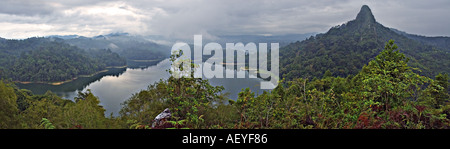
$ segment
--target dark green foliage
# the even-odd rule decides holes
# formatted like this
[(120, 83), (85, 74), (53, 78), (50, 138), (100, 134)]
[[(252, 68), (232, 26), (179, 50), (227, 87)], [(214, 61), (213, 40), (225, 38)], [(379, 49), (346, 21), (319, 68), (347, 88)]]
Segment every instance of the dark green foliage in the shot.
[(448, 83), (449, 85), (448, 75), (446, 74), (438, 74), (436, 77), (435, 81), (431, 82), (427, 89), (425, 91), (425, 95), (426, 95), (422, 100), (422, 102), (424, 102), (429, 105), (434, 107), (435, 108), (440, 108), (447, 103), (450, 98), (449, 97), (449, 92)]
[[(85, 93), (80, 92), (74, 103), (70, 100), (64, 99), (50, 92), (43, 95), (32, 95), (28, 90), (18, 90), (13, 84), (0, 81), (0, 129), (10, 128), (19, 129), (17, 128), (33, 129), (93, 129), (116, 128), (122, 128), (126, 125), (123, 122), (116, 118), (111, 117), (107, 118), (104, 114), (105, 109), (101, 106), (99, 100), (89, 90)], [(21, 97), (21, 101), (15, 100)]]
[(369, 65), (363, 67), (362, 71), (355, 77), (359, 78), (356, 84), (361, 84), (363, 87), (363, 94), (373, 98), (372, 100), (379, 102), (385, 103), (386, 109), (389, 103), (396, 104), (401, 104), (403, 98), (410, 99), (414, 101), (417, 101), (419, 93), (422, 89), (425, 83), (432, 79), (421, 76), (412, 72), (413, 69), (407, 65), (409, 59), (397, 50), (396, 51), (397, 47), (392, 39), (386, 45), (384, 50), (369, 63)]
[[(24, 128), (57, 129), (106, 128), (157, 129), (151, 127), (154, 118), (167, 107), (173, 114), (161, 128), (175, 129), (182, 128), (224, 128), (247, 129), (271, 128), (286, 129), (328, 129), (332, 128), (343, 129), (420, 129), (425, 128), (448, 129), (450, 125), (450, 110), (448, 90), (448, 75), (444, 74), (437, 75), (435, 80), (415, 73), (413, 68), (408, 65), (408, 57), (399, 51), (391, 39), (379, 54), (359, 71), (355, 76), (339, 77), (332, 77), (330, 71), (326, 72), (322, 79), (296, 78), (290, 81), (282, 80), (275, 89), (257, 96), (250, 89), (244, 89), (239, 93), (237, 101), (230, 101), (226, 104), (226, 99), (221, 93), (223, 87), (215, 87), (210, 85), (207, 80), (184, 77), (177, 79), (172, 77), (167, 80), (162, 80), (135, 94), (131, 98), (124, 102), (120, 118), (104, 117), (104, 110), (99, 101), (90, 91), (80, 92), (74, 101), (63, 99), (50, 92), (43, 95), (34, 95), (26, 90), (20, 90), (15, 87), (11, 83), (0, 81), (0, 128)], [(176, 54), (171, 59), (175, 63)]]
[[(406, 128), (410, 129), (431, 128), (449, 128), (450, 122), (447, 115), (449, 112), (448, 95), (444, 86), (448, 85), (448, 76), (440, 74), (434, 80), (416, 73), (414, 68), (407, 65), (409, 59), (404, 54), (399, 52), (393, 40), (389, 40), (382, 51), (361, 70), (354, 76), (348, 76), (344, 78), (331, 76), (331, 72), (327, 71), (322, 79), (310, 79), (296, 78), (292, 81), (282, 82), (273, 90), (257, 96), (249, 89), (243, 89), (239, 94), (237, 101), (230, 101), (229, 105), (220, 105), (216, 107), (210, 104), (201, 106), (197, 106), (191, 103), (200, 103), (202, 100), (193, 100), (186, 97), (193, 96), (181, 91), (183, 84), (194, 84), (187, 80), (182, 79), (176, 80), (163, 81), (151, 86), (147, 91), (142, 91), (126, 102), (124, 109), (131, 107), (147, 107), (144, 109), (135, 109), (135, 115), (152, 111), (151, 118), (155, 116), (167, 106), (179, 111), (171, 123), (187, 119), (189, 124), (178, 127), (199, 128), (232, 128), (243, 129), (276, 128), (288, 129), (297, 128), (314, 128), (325, 129), (334, 128), (345, 129), (354, 128), (359, 129), (363, 128), (380, 129)], [(194, 115), (190, 111), (209, 111), (194, 116), (200, 115), (199, 121), (192, 121), (189, 116)], [(162, 95), (153, 104), (147, 104), (143, 99), (154, 99), (155, 95)], [(151, 119), (147, 117), (141, 117), (142, 124), (149, 124)], [(214, 117), (206, 116), (211, 113), (216, 113)], [(219, 110), (222, 106), (226, 111)], [(191, 102), (186, 104), (183, 100)], [(130, 118), (134, 118), (129, 114)]]
[[(220, 94), (223, 89), (222, 85), (218, 87), (211, 86), (207, 80), (196, 78), (186, 77), (176, 78), (172, 76), (169, 79), (160, 81), (155, 84), (149, 86), (148, 89), (135, 94), (128, 100), (124, 103), (124, 107), (120, 112), (123, 118), (134, 121), (139, 124), (148, 125), (152, 123), (153, 119), (162, 111), (166, 108), (169, 108), (172, 113), (172, 119), (176, 121), (185, 120), (185, 127), (193, 128), (223, 127), (220, 125), (226, 119), (217, 113), (219, 111), (226, 115), (227, 109), (232, 107), (224, 105), (223, 101), (225, 98)], [(173, 55), (171, 59), (173, 63), (175, 60), (179, 55)], [(178, 68), (182, 71), (187, 71), (182, 68)], [(175, 72), (169, 71), (172, 75)], [(215, 120), (219, 118), (219, 122)], [(188, 75), (194, 75), (192, 73)]]
[(4, 83), (3, 80), (0, 80), (0, 127), (1, 129), (10, 128), (16, 128), (17, 126), (17, 122), (16, 117), (17, 119), (18, 110), (16, 100), (17, 102), (17, 97), (13, 89), (10, 84)]
[(324, 74), (323, 76), (324, 78), (331, 77), (332, 77), (332, 74), (330, 70), (327, 70)]
[(279, 86), (270, 93), (265, 93), (256, 97), (247, 89), (240, 93), (236, 105), (241, 116), (239, 123), (239, 128), (338, 128), (372, 128), (381, 128), (388, 129), (399, 128), (403, 129), (440, 128), (449, 128), (450, 126), (448, 98), (447, 90), (443, 86), (448, 85), (448, 77), (441, 74), (437, 76), (435, 80), (414, 73), (412, 68), (407, 65), (408, 59), (405, 55), (399, 52), (392, 39), (386, 45), (384, 50), (377, 56), (354, 77), (341, 78), (327, 77), (310, 81), (306, 79), (295, 79), (284, 84), (289, 88)]
[[(450, 85), (449, 80), (450, 82), (448, 74), (443, 74), (439, 73), (435, 78), (436, 81), (438, 85), (441, 85), (439, 86), (443, 87), (444, 91), (450, 92), (449, 83)], [(448, 95), (445, 96), (444, 94), (443, 98), (448, 98)]]
[(108, 66), (123, 66), (127, 64), (126, 60), (120, 56), (119, 55), (119, 54), (113, 52), (109, 49), (90, 49), (92, 50), (87, 50), (87, 53), (93, 58), (97, 61)]
[(126, 64), (125, 60), (109, 50), (92, 50), (88, 53), (76, 47), (63, 43), (55, 41), (52, 41), (46, 38), (31, 38), (23, 40), (6, 40), (0, 43), (0, 77), (13, 79), (13, 81), (32, 82), (53, 82), (70, 80), (82, 75), (89, 75), (105, 69), (108, 66), (122, 66)]
[(397, 33), (377, 22), (370, 10), (367, 6), (363, 6), (355, 19), (344, 24), (332, 28), (326, 33), (317, 35), (303, 41), (293, 43), (280, 49), (280, 67), (280, 72), (283, 78), (290, 80), (301, 77), (313, 78), (314, 77), (321, 77), (327, 69), (335, 76), (345, 77), (348, 75), (356, 75), (365, 63), (366, 65), (370, 60), (374, 59), (377, 54), (382, 51), (384, 43), (390, 39), (394, 39), (399, 46), (403, 48), (399, 50), (412, 59), (407, 63), (411, 66), (421, 70), (414, 70), (415, 72), (428, 77), (432, 77), (440, 73), (450, 73), (450, 55), (448, 49), (444, 49), (415, 41), (401, 34)]
[[(167, 107), (173, 114), (161, 128), (192, 128), (281, 129), (336, 129), (450, 129), (449, 79), (448, 74), (450, 69), (448, 49), (441, 49), (448, 47), (444, 40), (425, 39), (396, 32), (377, 23), (368, 6), (363, 6), (356, 19), (342, 25), (331, 28), (327, 33), (318, 35), (301, 42), (290, 44), (280, 50), (280, 68), (283, 78), (277, 87), (270, 92), (257, 95), (249, 89), (242, 89), (236, 101), (228, 100), (222, 93), (223, 87), (210, 85), (208, 80), (185, 77), (162, 80), (151, 85), (145, 90), (140, 91), (124, 102), (118, 118), (105, 117), (105, 110), (100, 104), (100, 100), (89, 91), (80, 93), (73, 101), (61, 98), (50, 92), (40, 95), (33, 95), (30, 91), (19, 89), (7, 80), (0, 81), (0, 128), (76, 129), (87, 128), (107, 128), (156, 129), (151, 127), (154, 118)], [(86, 74), (91, 74), (110, 66), (124, 65), (125, 60), (110, 50), (102, 50), (90, 49), (85, 51), (63, 43), (42, 38), (32, 38), (24, 40), (6, 40), (0, 38), (0, 77), (9, 77), (16, 81), (60, 81)], [(136, 45), (134, 50), (119, 51), (128, 58), (143, 60), (149, 58), (161, 58), (159, 54), (151, 56), (151, 52)], [(173, 64), (181, 61), (174, 61), (179, 57), (179, 53), (171, 57)], [(178, 67), (185, 75), (192, 76), (182, 67)], [(188, 59), (181, 62), (191, 64), (192, 69), (196, 68)], [(109, 45), (105, 37), (94, 37), (103, 40)]]
[(122, 57), (123, 57), (127, 60), (158, 60), (160, 61), (170, 56), (170, 47), (164, 46), (150, 41), (142, 37), (127, 35), (129, 34), (121, 34), (120, 33), (116, 34), (102, 35), (90, 38), (85, 37), (81, 37), (66, 39), (60, 39), (64, 42), (87, 50), (106, 49), (111, 49), (112, 52), (117, 53)]
[(72, 47), (55, 44), (56, 45), (47, 45), (39, 48), (39, 49), (22, 54), (14, 63), (14, 64), (11, 68), (11, 74), (9, 75), (13, 80), (28, 81), (36, 82), (39, 81), (47, 82), (52, 81), (62, 81), (74, 78), (80, 75), (86, 75), (94, 73), (103, 69), (106, 65), (97, 63), (93, 60), (82, 54), (76, 51), (80, 50)]
[(391, 28), (391, 30), (401, 35), (403, 35), (409, 38), (410, 39), (420, 42), (420, 43), (430, 45), (441, 48), (445, 50), (450, 51), (450, 37), (444, 37), (440, 36), (436, 37), (428, 37), (419, 35), (409, 34), (408, 33)]

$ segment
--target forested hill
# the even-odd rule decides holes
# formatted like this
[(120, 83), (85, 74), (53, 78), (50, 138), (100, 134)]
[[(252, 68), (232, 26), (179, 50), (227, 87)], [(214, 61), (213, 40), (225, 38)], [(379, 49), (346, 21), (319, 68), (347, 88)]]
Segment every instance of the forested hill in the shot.
[(126, 33), (111, 33), (113, 34), (95, 36), (91, 38), (87, 37), (73, 35), (69, 36), (52, 36), (50, 37), (61, 41), (87, 50), (98, 49), (111, 49), (111, 51), (117, 53), (121, 56), (129, 60), (162, 60), (168, 58), (170, 55), (170, 47), (158, 44), (148, 40), (143, 37), (137, 36), (133, 36)]
[(450, 73), (450, 55), (445, 48), (431, 45), (425, 42), (421, 42), (409, 38), (403, 34), (398, 33), (384, 26), (376, 21), (369, 7), (365, 5), (362, 7), (355, 20), (333, 27), (327, 32), (323, 34), (319, 34), (303, 41), (290, 44), (280, 49), (280, 66), (284, 66), (280, 70), (282, 76), (288, 80), (301, 77), (321, 77), (328, 69), (333, 76), (345, 76), (357, 74), (361, 68), (371, 60), (383, 49), (386, 42), (392, 39), (402, 48), (399, 50), (411, 59), (408, 64), (415, 68), (419, 68), (418, 73), (426, 76), (431, 77), (443, 72)]
[(109, 66), (121, 66), (126, 65), (126, 61), (117, 54), (105, 49), (97, 50), (93, 50), (88, 52), (76, 47), (62, 42), (54, 41), (48, 38), (27, 38), (29, 39), (20, 40), (0, 39), (0, 78), (12, 79), (13, 81), (30, 82), (54, 82), (70, 80), (81, 75), (89, 75), (105, 69)]
[(405, 36), (409, 38), (425, 44), (433, 45), (434, 46), (439, 47), (450, 52), (450, 37), (439, 36), (435, 37), (430, 37), (418, 35), (413, 34), (409, 34), (405, 32), (397, 30), (397, 29), (392, 28), (390, 29), (394, 31), (397, 33)]

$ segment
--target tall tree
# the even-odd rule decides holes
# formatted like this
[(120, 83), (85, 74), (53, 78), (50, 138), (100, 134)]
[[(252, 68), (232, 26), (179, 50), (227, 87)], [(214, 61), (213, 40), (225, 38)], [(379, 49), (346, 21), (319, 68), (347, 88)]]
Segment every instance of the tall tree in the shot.
[(18, 109), (16, 101), (17, 97), (14, 91), (14, 88), (9, 85), (11, 84), (7, 84), (2, 81), (4, 80), (0, 80), (0, 128), (4, 129), (5, 128), (16, 128), (17, 126), (17, 122), (16, 117), (18, 113)]
[(373, 98), (370, 100), (373, 100), (384, 103), (387, 110), (389, 105), (390, 104), (400, 104), (404, 100), (408, 99), (417, 100), (419, 96), (419, 91), (425, 83), (431, 80), (426, 77), (421, 76), (414, 73), (412, 68), (407, 65), (409, 58), (406, 58), (404, 54), (399, 52), (397, 45), (395, 44), (393, 40), (389, 40), (386, 44), (384, 50), (380, 54), (375, 57), (375, 60), (370, 61), (368, 65), (363, 67), (362, 72), (355, 77), (361, 77), (360, 81), (363, 87), (362, 94), (363, 98)]

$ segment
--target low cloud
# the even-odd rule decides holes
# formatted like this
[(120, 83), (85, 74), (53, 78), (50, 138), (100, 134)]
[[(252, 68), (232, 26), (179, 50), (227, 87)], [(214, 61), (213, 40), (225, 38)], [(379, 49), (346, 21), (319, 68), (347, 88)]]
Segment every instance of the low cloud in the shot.
[(433, 36), (450, 36), (450, 27), (446, 24), (450, 24), (450, 8), (450, 0), (432, 0), (428, 1), (416, 0), (405, 1), (397, 0), (346, 0), (342, 1), (328, 0), (309, 1), (289, 0), (276, 1), (270, 0), (239, 1), (235, 0), (166, 0), (110, 1), (100, 0), (65, 1), (49, 0), (4, 0), (0, 6), (0, 37), (7, 38), (24, 38), (36, 36), (59, 35), (70, 35), (75, 34), (85, 36), (92, 36), (117, 32), (125, 32), (140, 35), (160, 35), (167, 38), (182, 39), (192, 39), (194, 34), (202, 34), (205, 39), (213, 39), (220, 35), (262, 34), (269, 35), (318, 32), (326, 32), (330, 27), (341, 24), (355, 18), (361, 6), (365, 4), (370, 6), (378, 22), (386, 26), (396, 28), (411, 33)]

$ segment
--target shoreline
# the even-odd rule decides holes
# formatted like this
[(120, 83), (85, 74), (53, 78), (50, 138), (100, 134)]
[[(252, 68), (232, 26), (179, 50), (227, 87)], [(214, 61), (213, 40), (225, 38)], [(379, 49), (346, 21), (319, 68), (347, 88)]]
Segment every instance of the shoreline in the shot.
[(106, 67), (107, 69), (110, 68), (127, 68), (129, 66), (125, 65), (123, 66), (110, 66)]
[(152, 62), (161, 61), (158, 59), (152, 59), (150, 60), (130, 60), (128, 61), (137, 62)]
[(96, 72), (92, 74), (86, 75), (80, 75), (74, 78), (62, 81), (52, 82), (44, 82), (40, 81), (38, 82), (22, 81), (14, 81), (12, 82), (23, 84), (33, 84), (31, 83), (46, 84), (53, 85), (55, 86), (64, 84), (75, 80), (79, 78), (80, 77), (91, 77), (98, 74), (110, 71), (107, 69), (120, 68), (125, 68), (128, 66), (126, 65), (122, 66), (110, 66), (106, 67), (106, 69), (99, 71)]

